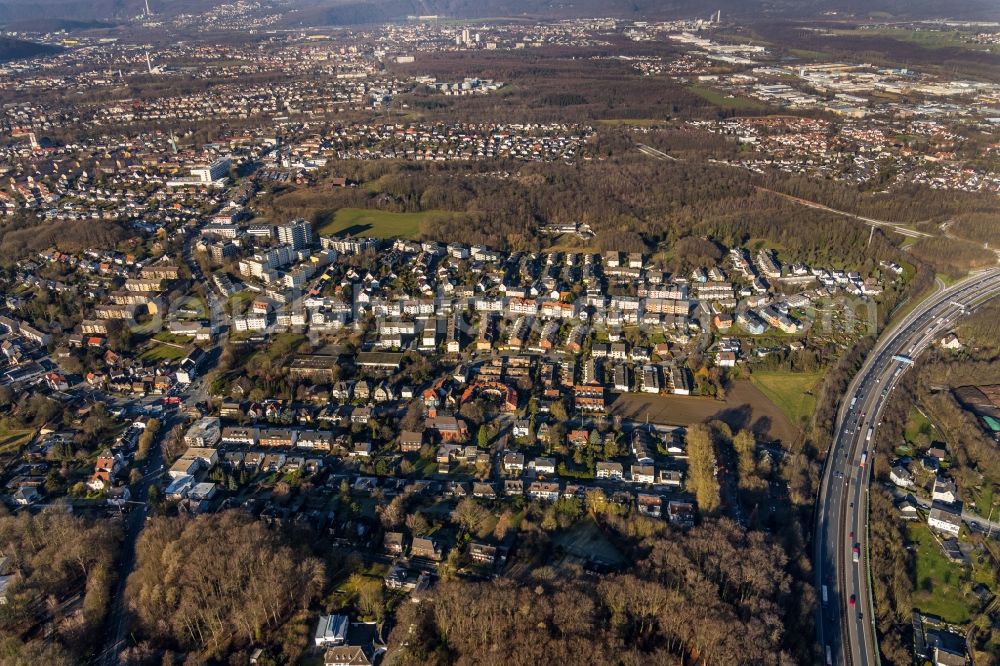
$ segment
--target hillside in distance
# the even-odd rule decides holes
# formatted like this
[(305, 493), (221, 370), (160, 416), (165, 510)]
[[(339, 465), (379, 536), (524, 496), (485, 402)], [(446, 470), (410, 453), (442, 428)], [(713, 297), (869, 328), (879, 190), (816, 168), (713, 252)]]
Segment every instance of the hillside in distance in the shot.
[(571, 0), (566, 2), (551, 0), (336, 0), (328, 3), (318, 2), (312, 7), (302, 6), (302, 14), (318, 12), (330, 23), (339, 24), (395, 20), (414, 15), (435, 15), (460, 18), (513, 17), (517, 16), (562, 18), (583, 17), (613, 17), (627, 19), (661, 19), (705, 17), (717, 10), (730, 17), (753, 18), (762, 16), (796, 18), (816, 17), (834, 12), (839, 15), (866, 18), (872, 14), (888, 15), (899, 18), (954, 18), (972, 20), (994, 20), (1000, 17), (1000, 5), (990, 0), (959, 0), (942, 7), (941, 3), (928, 0), (716, 0), (706, 3), (696, 0)]
[(0, 37), (0, 62), (6, 62), (12, 60), (27, 58), (57, 53), (62, 50), (56, 47), (19, 39), (7, 37)]
[[(930, 0), (716, 0), (707, 4), (698, 0), (317, 0), (275, 0), (261, 3), (263, 12), (282, 12), (288, 25), (345, 25), (403, 20), (413, 15), (436, 15), (455, 18), (543, 17), (548, 18), (609, 17), (637, 20), (705, 17), (719, 9), (725, 16), (737, 18), (804, 18), (831, 15), (866, 18), (872, 15), (905, 19), (946, 18), (973, 20), (1000, 20), (1000, 4), (990, 0), (959, 0), (944, 4)], [(0, 0), (0, 24), (14, 30), (19, 23), (40, 19), (79, 22), (104, 21), (119, 22), (141, 17), (144, 12), (144, 0)], [(168, 16), (184, 13), (197, 14), (221, 4), (216, 0), (149, 0), (155, 15)]]
[(61, 18), (45, 17), (20, 19), (8, 22), (3, 27), (9, 31), (36, 33), (43, 33), (63, 31), (68, 32), (96, 29), (103, 29), (115, 27), (113, 23), (95, 20), (76, 20)]
[[(117, 22), (137, 17), (144, 13), (144, 0), (0, 0), (0, 23), (7, 30), (32, 30), (35, 20), (43, 20), (44, 29), (74, 29), (100, 26), (86, 25), (92, 22)], [(200, 13), (221, 3), (214, 0), (170, 0), (170, 2), (149, 0), (156, 13), (171, 15), (182, 13)]]

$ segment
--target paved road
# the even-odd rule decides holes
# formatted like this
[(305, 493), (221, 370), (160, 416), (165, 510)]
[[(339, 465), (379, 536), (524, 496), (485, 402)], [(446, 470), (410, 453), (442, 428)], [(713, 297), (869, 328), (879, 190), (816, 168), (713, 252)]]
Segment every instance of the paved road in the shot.
[(952, 326), (956, 320), (989, 298), (1000, 295), (1000, 269), (989, 269), (929, 297), (882, 336), (846, 392), (838, 414), (836, 436), (825, 466), (818, 503), (814, 540), (815, 546), (816, 584), (824, 601), (818, 611), (817, 633), (828, 663), (866, 666), (879, 664), (867, 564), (867, 500), (872, 465), (868, 459), (883, 408), (898, 378), (909, 366), (894, 356), (916, 357)]
[[(970, 511), (963, 509), (961, 516), (962, 521), (968, 525), (971, 530), (980, 532), (985, 534), (989, 534), (992, 538), (1000, 540), (1000, 520), (990, 520)], [(925, 497), (919, 497), (908, 491), (897, 487), (892, 488), (893, 494), (899, 499), (908, 499), (917, 506), (925, 510), (932, 508), (932, 500)], [(997, 515), (995, 511), (993, 515)]]
[(118, 563), (118, 576), (111, 601), (111, 606), (105, 626), (106, 630), (106, 637), (103, 650), (95, 658), (94, 663), (103, 666), (116, 666), (119, 661), (118, 657), (127, 640), (128, 614), (124, 601), (127, 578), (134, 566), (136, 542), (148, 516), (148, 490), (150, 485), (156, 483), (162, 471), (163, 460), (160, 442), (181, 419), (176, 413), (162, 417), (159, 432), (147, 458), (138, 468), (143, 476), (143, 480), (135, 487), (124, 522), (124, 534), (121, 552)]
[[(105, 637), (104, 648), (92, 662), (101, 666), (118, 666), (120, 652), (128, 645), (130, 617), (125, 606), (125, 589), (127, 578), (134, 568), (136, 543), (149, 515), (149, 486), (159, 482), (165, 468), (160, 443), (169, 433), (172, 428), (184, 421), (183, 409), (164, 414), (160, 419), (161, 427), (147, 459), (138, 466), (143, 479), (134, 490), (124, 522), (124, 534), (116, 584), (111, 601), (111, 606), (105, 626)], [(224, 345), (226, 333), (222, 333), (213, 347), (206, 350), (206, 361), (201, 376), (184, 388), (181, 394), (186, 408), (208, 400), (208, 386), (203, 375), (218, 361), (220, 347)], [(192, 254), (192, 245), (198, 234), (197, 229), (185, 239), (183, 256), (196, 281), (203, 282), (204, 278)], [(221, 311), (221, 303), (216, 295), (214, 286), (210, 283), (206, 292), (210, 301), (209, 306), (214, 314)]]

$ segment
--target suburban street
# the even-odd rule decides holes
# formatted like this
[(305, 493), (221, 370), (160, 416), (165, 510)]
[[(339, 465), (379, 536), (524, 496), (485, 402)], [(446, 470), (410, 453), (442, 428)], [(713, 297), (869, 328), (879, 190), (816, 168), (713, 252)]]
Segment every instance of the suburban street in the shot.
[(984, 666), (1000, 645), (1000, 343), (1000, 0), (732, 3), (389, 0), (281, 2), (0, 0), (6, 8), (0, 63), (0, 666), (286, 665), (337, 666), (592, 664)]
[[(1000, 521), (996, 520), (989, 520), (978, 515), (968, 510), (963, 509), (961, 515), (963, 522), (969, 526), (970, 530), (978, 531), (985, 534), (989, 534), (994, 538), (1000, 538)], [(896, 487), (893, 487), (893, 492), (899, 499), (907, 499), (923, 509), (928, 511), (932, 506), (933, 502), (925, 497), (920, 497)]]
[(958, 319), (985, 301), (1000, 294), (1000, 269), (992, 269), (977, 274), (932, 295), (883, 335), (850, 385), (843, 399), (838, 415), (836, 436), (825, 467), (819, 496), (815, 537), (816, 584), (822, 601), (817, 624), (820, 644), (829, 663), (865, 666), (878, 663), (877, 648), (867, 555), (868, 490), (871, 478), (872, 443), (875, 439), (883, 409), (898, 377), (907, 369), (911, 361), (951, 328)]
[[(146, 460), (140, 464), (142, 480), (134, 490), (123, 524), (124, 532), (116, 581), (106, 624), (104, 648), (92, 662), (102, 666), (116, 666), (119, 662), (119, 655), (127, 643), (129, 624), (128, 612), (124, 603), (127, 578), (135, 566), (136, 544), (150, 514), (149, 489), (151, 485), (159, 484), (164, 472), (164, 462), (161, 444), (175, 426), (184, 423), (186, 410), (208, 400), (208, 385), (203, 374), (186, 386), (180, 396), (183, 400), (182, 409), (165, 413), (160, 419), (160, 430)], [(196, 281), (204, 282), (204, 278), (193, 256), (192, 248), (193, 240), (198, 236), (196, 232), (189, 235), (185, 241), (183, 256)], [(214, 345), (206, 351), (205, 371), (216, 363), (226, 338), (224, 333)], [(215, 286), (209, 283), (206, 292), (210, 300), (209, 306), (213, 314), (222, 311), (215, 292)]]
[(124, 602), (127, 579), (134, 566), (137, 540), (149, 514), (149, 486), (158, 482), (163, 466), (163, 456), (160, 444), (163, 439), (177, 423), (181, 422), (181, 416), (175, 413), (163, 418), (159, 432), (146, 460), (139, 466), (143, 476), (142, 482), (136, 485), (123, 522), (124, 533), (121, 548), (121, 555), (119, 559), (118, 578), (115, 583), (106, 625), (105, 649), (97, 657), (93, 663), (106, 666), (115, 666), (119, 661), (119, 653), (126, 643), (128, 624), (128, 614)]

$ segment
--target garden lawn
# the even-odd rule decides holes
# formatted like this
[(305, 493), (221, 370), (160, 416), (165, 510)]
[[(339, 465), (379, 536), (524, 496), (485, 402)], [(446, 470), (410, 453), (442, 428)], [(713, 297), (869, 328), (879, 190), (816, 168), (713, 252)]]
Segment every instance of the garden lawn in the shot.
[(972, 612), (970, 598), (962, 591), (966, 577), (962, 565), (949, 561), (939, 544), (924, 522), (914, 522), (909, 525), (909, 537), (916, 546), (916, 571), (915, 590), (912, 597), (913, 605), (922, 612), (935, 615), (950, 623), (961, 624), (969, 621)]
[(924, 413), (914, 405), (909, 412), (904, 432), (904, 439), (911, 444), (915, 443), (917, 435), (921, 433), (926, 433), (930, 438), (932, 442), (939, 438), (939, 434)]

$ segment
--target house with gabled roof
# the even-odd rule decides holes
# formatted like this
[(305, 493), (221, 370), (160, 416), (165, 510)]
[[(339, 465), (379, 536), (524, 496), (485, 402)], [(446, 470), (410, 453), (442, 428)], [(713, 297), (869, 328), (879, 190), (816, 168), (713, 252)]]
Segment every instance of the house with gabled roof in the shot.
[(439, 561), (443, 558), (443, 551), (441, 546), (435, 539), (428, 537), (414, 537), (411, 547), (411, 554), (413, 557), (422, 558)]

